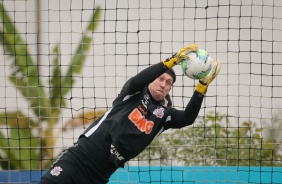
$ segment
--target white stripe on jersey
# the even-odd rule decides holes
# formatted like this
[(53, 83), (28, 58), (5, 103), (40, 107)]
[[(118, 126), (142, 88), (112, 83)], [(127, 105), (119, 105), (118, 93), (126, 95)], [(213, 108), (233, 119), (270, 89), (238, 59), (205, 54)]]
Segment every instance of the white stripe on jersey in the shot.
[(125, 101), (132, 97), (133, 96), (141, 92), (139, 91), (131, 95), (126, 95), (123, 99), (123, 101)]
[(86, 133), (85, 134), (86, 137), (88, 137), (92, 135), (97, 129), (105, 119), (111, 111), (113, 107), (108, 111), (106, 112), (102, 119), (100, 119), (100, 121)]
[(162, 127), (156, 135), (153, 140), (157, 139), (155, 138), (157, 137), (164, 131), (164, 127)]
[(170, 121), (171, 121), (171, 116), (168, 116), (165, 122)]

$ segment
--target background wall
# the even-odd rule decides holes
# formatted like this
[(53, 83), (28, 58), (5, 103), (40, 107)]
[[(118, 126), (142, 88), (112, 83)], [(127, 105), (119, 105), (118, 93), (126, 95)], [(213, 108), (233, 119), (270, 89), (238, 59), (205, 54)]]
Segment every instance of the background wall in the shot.
[[(188, 0), (164, 0), (158, 1), (146, 0), (108, 1), (96, 0), (72, 1), (68, 0), (60, 1), (55, 0), (41, 1), (30, 0), (24, 1), (10, 1), (6, 0), (1, 2), (8, 12), (29, 48), (32, 56), (37, 62), (40, 73), (44, 80), (44, 87), (48, 94), (49, 86), (48, 81), (50, 77), (54, 55), (52, 51), (56, 44), (60, 43), (61, 68), (64, 73), (68, 67), (70, 59), (74, 54), (79, 39), (85, 31), (93, 10), (99, 6), (102, 11), (101, 17), (97, 29), (91, 36), (94, 40), (92, 47), (87, 54), (83, 72), (74, 76), (75, 84), (70, 92), (66, 97), (67, 103), (60, 116), (59, 122), (54, 129), (58, 129), (66, 122), (78, 116), (78, 114), (88, 110), (109, 108), (126, 80), (145, 68), (166, 58), (184, 46), (190, 43), (197, 43), (200, 48), (207, 50), (212, 57), (221, 60), (223, 64), (220, 74), (210, 87), (203, 104), (199, 117), (203, 119), (208, 112), (218, 112), (225, 115), (231, 122), (232, 127), (240, 127), (239, 123), (248, 120), (256, 122), (258, 127), (281, 130), (281, 124), (276, 124), (272, 121), (281, 113), (282, 95), (281, 55), (282, 41), (282, 13), (282, 1), (274, 0), (243, 1), (239, 0), (222, 1)], [(0, 111), (20, 109), (30, 117), (36, 119), (37, 117), (30, 109), (29, 104), (7, 79), (11, 73), (14, 62), (2, 46), (0, 52)], [(182, 73), (180, 66), (176, 66), (177, 80), (171, 92), (174, 105), (177, 109), (183, 109), (189, 101), (197, 82), (186, 77)], [(80, 127), (72, 128), (62, 134), (58, 135), (59, 139), (55, 149), (56, 154), (73, 143), (88, 125), (81, 125)], [(5, 132), (8, 128), (1, 124), (1, 131)], [(224, 121), (224, 127), (230, 126)], [(48, 125), (42, 123), (42, 128)]]

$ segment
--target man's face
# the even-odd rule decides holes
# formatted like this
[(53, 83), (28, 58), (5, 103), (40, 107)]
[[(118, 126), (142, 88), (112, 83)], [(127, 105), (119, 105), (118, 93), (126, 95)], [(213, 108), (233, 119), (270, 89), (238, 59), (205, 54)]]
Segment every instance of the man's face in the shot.
[(162, 101), (166, 96), (169, 92), (171, 88), (173, 83), (173, 79), (169, 74), (165, 73), (164, 73), (153, 81), (153, 82), (149, 84), (148, 88), (153, 98), (158, 101)]

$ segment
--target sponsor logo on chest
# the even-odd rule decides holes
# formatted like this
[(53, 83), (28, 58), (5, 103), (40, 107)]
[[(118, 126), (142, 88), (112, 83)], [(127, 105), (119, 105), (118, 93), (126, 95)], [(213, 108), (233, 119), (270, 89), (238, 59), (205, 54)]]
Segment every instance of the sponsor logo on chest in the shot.
[(148, 94), (145, 94), (143, 99), (141, 100), (142, 102), (143, 107), (146, 109), (148, 108), (149, 100), (150, 98)]
[[(136, 107), (129, 115), (128, 117), (135, 126), (141, 131), (147, 133), (145, 134), (150, 134), (153, 128), (154, 124), (154, 122), (152, 121), (148, 121)], [(137, 106), (140, 107), (140, 106), (141, 105)]]
[[(147, 133), (145, 134), (150, 134), (154, 126), (154, 122), (146, 119), (145, 116), (147, 113), (142, 107), (140, 104), (137, 109), (136, 107), (131, 113), (130, 113), (128, 117), (135, 126), (141, 131)], [(164, 115), (164, 108), (162, 107), (159, 108), (154, 110), (153, 113), (157, 118), (162, 118)]]

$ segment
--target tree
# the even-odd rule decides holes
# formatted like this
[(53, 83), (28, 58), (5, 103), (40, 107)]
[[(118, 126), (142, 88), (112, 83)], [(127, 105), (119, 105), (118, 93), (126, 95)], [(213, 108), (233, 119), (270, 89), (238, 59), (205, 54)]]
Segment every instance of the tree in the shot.
[[(242, 122), (238, 127), (231, 126), (228, 118), (222, 114), (209, 112), (204, 119), (200, 119), (192, 126), (174, 131), (171, 133), (164, 133), (160, 136), (135, 159), (148, 161), (154, 165), (168, 165), (173, 160), (177, 162), (184, 163), (184, 165), (203, 165), (242, 166), (282, 166), (281, 141), (279, 145), (274, 139), (262, 138), (263, 128), (258, 128), (255, 122), (249, 121)], [(225, 123), (228, 126), (221, 126)]]
[[(0, 5), (0, 18), (2, 27), (0, 29), (0, 41), (6, 53), (14, 63), (11, 66), (12, 72), (9, 79), (15, 87), (18, 92), (20, 92), (30, 106), (29, 110), (31, 110), (37, 118), (31, 118), (19, 109), (12, 111), (7, 110), (0, 113), (0, 126), (6, 127), (5, 131), (0, 131), (0, 146), (2, 149), (0, 152), (0, 159), (5, 161), (0, 162), (1, 169), (39, 169), (46, 168), (45, 165), (53, 161), (53, 150), (56, 143), (56, 133), (53, 128), (58, 122), (62, 108), (66, 106), (66, 96), (70, 91), (75, 82), (73, 76), (81, 73), (84, 63), (86, 54), (90, 49), (92, 42), (92, 37), (88, 34), (92, 34), (96, 30), (101, 12), (99, 6), (95, 9), (85, 31), (82, 35), (81, 39), (75, 53), (71, 59), (67, 72), (63, 74), (60, 67), (60, 44), (57, 44), (53, 50), (53, 70), (48, 82), (49, 85), (47, 89), (42, 78), (39, 74), (39, 68), (30, 53), (27, 45), (18, 32), (16, 26), (11, 19), (1, 2)], [(102, 112), (86, 112), (91, 115), (91, 120)], [(60, 131), (65, 131), (65, 128), (71, 124), (77, 126), (71, 121), (65, 124)], [(86, 119), (84, 114), (81, 114), (82, 122), (86, 122), (90, 119)], [(48, 96), (47, 90), (49, 90), (50, 96)]]

